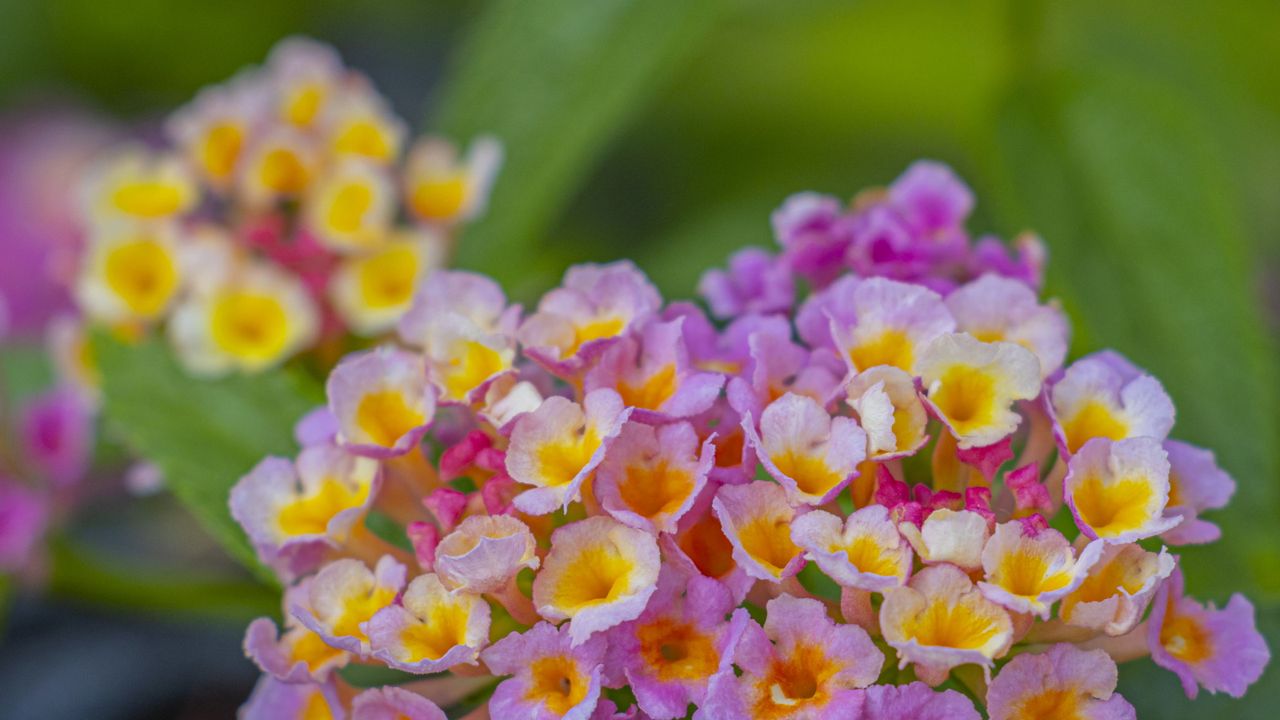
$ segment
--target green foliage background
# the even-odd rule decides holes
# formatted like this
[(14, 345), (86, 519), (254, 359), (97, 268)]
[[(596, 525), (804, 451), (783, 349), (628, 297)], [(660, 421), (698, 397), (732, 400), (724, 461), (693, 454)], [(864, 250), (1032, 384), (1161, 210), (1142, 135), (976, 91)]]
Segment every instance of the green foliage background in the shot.
[[(67, 91), (131, 117), (161, 112), (263, 55), (277, 38), (297, 31), (330, 40), (392, 94), (404, 114), (463, 137), (486, 130), (504, 138), (510, 154), (487, 217), (465, 236), (460, 263), (496, 275), (520, 299), (535, 297), (571, 262), (633, 257), (670, 296), (689, 296), (700, 272), (743, 244), (771, 244), (767, 214), (791, 192), (810, 188), (847, 196), (866, 185), (886, 183), (918, 156), (945, 159), (973, 184), (980, 198), (973, 229), (1011, 235), (1030, 227), (1042, 232), (1051, 250), (1050, 293), (1061, 297), (1077, 322), (1073, 355), (1113, 346), (1162, 378), (1180, 409), (1175, 436), (1214, 448), (1241, 487), (1231, 508), (1214, 516), (1226, 531), (1222, 543), (1183, 551), (1192, 592), (1222, 602), (1236, 589), (1253, 597), (1273, 648), (1280, 646), (1280, 440), (1276, 341), (1280, 161), (1280, 5), (1264, 0), (1181, 1), (835, 0), (492, 0), (483, 3), (370, 0), (363, 3), (225, 0), (215, 3), (61, 1), (0, 4), (0, 101), (10, 104), (35, 92)], [(258, 411), (211, 387), (193, 391), (210, 400), (197, 415), (173, 399), (164, 426), (147, 429), (144, 385), (165, 367), (164, 357), (116, 355), (106, 348), (108, 410), (134, 444), (153, 453), (169, 472), (177, 495), (243, 558), (218, 499), (252, 456), (235, 436)], [(1214, 697), (1187, 703), (1170, 675), (1142, 661), (1122, 672), (1122, 690), (1146, 717), (1271, 717), (1280, 695), (1276, 663), (1244, 702)], [(296, 398), (275, 402), (251, 424), (274, 446), (288, 441), (263, 420), (301, 412), (306, 403)], [(292, 398), (288, 377), (263, 379), (264, 387)], [(193, 438), (221, 437), (225, 445), (191, 447)], [(187, 469), (180, 455), (211, 460)]]

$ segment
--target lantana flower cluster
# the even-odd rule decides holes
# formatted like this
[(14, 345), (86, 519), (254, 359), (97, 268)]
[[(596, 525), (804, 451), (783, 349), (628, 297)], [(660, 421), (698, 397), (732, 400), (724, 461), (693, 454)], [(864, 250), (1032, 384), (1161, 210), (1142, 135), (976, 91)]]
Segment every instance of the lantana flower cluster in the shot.
[[(1221, 608), (1188, 597), (1172, 546), (1217, 540), (1219, 528), (1204, 515), (1227, 504), (1235, 485), (1210, 452), (1170, 438), (1175, 408), (1159, 381), (1113, 351), (1067, 362), (1069, 323), (1057, 304), (1038, 297), (1044, 250), (1030, 235), (1011, 253), (995, 238), (973, 242), (964, 226), (974, 197), (947, 167), (921, 161), (885, 189), (861, 194), (850, 207), (816, 194), (793, 197), (773, 217), (782, 251), (746, 250), (701, 283), (714, 320), (693, 302), (667, 302), (630, 262), (576, 266), (530, 310), (509, 303), (493, 280), (463, 271), (438, 271), (427, 276), (398, 326), (399, 342), (347, 356), (327, 379), (328, 404), (299, 422), (297, 458), (266, 458), (234, 487), (229, 506), (260, 554), (286, 584), (283, 628), (264, 618), (250, 626), (244, 648), (265, 674), (243, 711), (245, 718), (442, 718), (445, 708), (479, 718), (966, 719), (1133, 718), (1134, 708), (1116, 692), (1119, 663), (1145, 656), (1178, 675), (1189, 698), (1201, 689), (1241, 696), (1270, 660), (1249, 602), (1238, 594)], [(348, 681), (356, 664), (400, 670), (397, 683), (362, 690)]]
[(81, 187), (81, 215), (90, 235), (75, 290), (86, 318), (130, 337), (162, 324), (188, 371), (203, 375), (261, 371), (304, 351), (322, 348), (336, 359), (348, 334), (373, 337), (389, 331), (408, 306), (418, 281), (447, 256), (458, 226), (482, 212), (502, 155), (494, 140), (478, 139), (464, 157), (448, 140), (427, 136), (410, 143), (406, 126), (364, 76), (346, 67), (331, 48), (308, 40), (288, 38), (273, 49), (264, 66), (243, 71), (225, 83), (206, 88), (164, 123), (167, 144), (157, 150), (139, 145), (124, 146), (103, 158)]

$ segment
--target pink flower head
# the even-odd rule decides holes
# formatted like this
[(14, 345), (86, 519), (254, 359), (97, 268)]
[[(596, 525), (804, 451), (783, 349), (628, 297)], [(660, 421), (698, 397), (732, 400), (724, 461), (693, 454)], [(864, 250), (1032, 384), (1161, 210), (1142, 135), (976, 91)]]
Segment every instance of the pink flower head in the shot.
[(913, 375), (917, 375), (917, 363), (923, 348), (936, 338), (955, 329), (955, 322), (940, 296), (927, 288), (884, 278), (872, 278), (857, 282), (853, 289), (847, 318), (837, 315), (830, 317), (831, 334), (839, 353), (853, 372), (860, 372), (881, 365), (890, 365)]
[(1022, 654), (1012, 659), (991, 682), (987, 694), (988, 710), (992, 720), (1050, 720), (1058, 718), (1072, 718), (1082, 720), (1136, 720), (1135, 709), (1115, 691), (1118, 677), (1116, 662), (1102, 650), (1085, 651), (1069, 644), (1058, 644), (1039, 654)]
[(514, 480), (533, 487), (516, 496), (515, 506), (523, 512), (537, 515), (550, 513), (580, 499), (581, 488), (604, 458), (607, 447), (619, 433), (630, 414), (617, 392), (603, 388), (589, 393), (581, 406), (563, 397), (550, 396), (534, 411), (524, 414), (515, 421), (506, 458), (506, 470)]
[(383, 556), (372, 571), (358, 559), (338, 559), (324, 566), (309, 583), (306, 594), (291, 603), (289, 611), (296, 619), (331, 645), (364, 657), (370, 654), (370, 643), (365, 624), (380, 610), (392, 604), (405, 583), (406, 568), (389, 556)]
[(843, 261), (851, 240), (848, 223), (839, 200), (833, 197), (812, 193), (799, 193), (788, 198), (770, 217), (776, 239), (783, 249), (786, 262), (794, 272), (818, 287), (824, 287), (844, 270)]
[(829, 501), (845, 487), (857, 473), (857, 466), (866, 458), (866, 435), (853, 419), (840, 416), (832, 418), (819, 403), (811, 398), (788, 392), (770, 404), (760, 416), (760, 430), (757, 435), (751, 415), (744, 416), (743, 427), (748, 442), (755, 450), (766, 471), (785, 489), (789, 503), (800, 505), (820, 505)]
[(330, 409), (339, 422), (338, 441), (352, 452), (375, 458), (384, 458), (403, 455), (414, 449), (433, 421), (436, 408), (436, 393), (430, 385), (421, 359), (410, 353), (385, 346), (345, 358), (333, 369), (326, 386)]
[(347, 716), (334, 683), (287, 683), (265, 674), (258, 682), (249, 698), (239, 712), (238, 717), (242, 720), (311, 720), (318, 718), (344, 720)]
[(468, 403), (483, 395), (497, 379), (512, 372), (515, 359), (515, 331), (520, 311), (519, 306), (508, 307), (502, 289), (488, 277), (460, 271), (438, 271), (430, 274), (420, 287), (409, 310), (399, 321), (399, 335), (404, 342), (423, 349), (430, 378), (440, 392), (443, 401), (453, 403)]
[(428, 573), (411, 580), (398, 604), (391, 604), (379, 610), (367, 621), (366, 630), (373, 656), (394, 668), (418, 674), (441, 672), (459, 664), (475, 664), (481, 647), (488, 642), (490, 623), (490, 607), (480, 596), (463, 590), (448, 590), (436, 574)]
[(404, 188), (407, 206), (419, 221), (429, 226), (449, 226), (478, 217), (486, 209), (491, 189), (503, 160), (503, 147), (499, 141), (490, 137), (477, 138), (463, 157), (459, 157), (459, 149), (450, 141), (435, 137), (426, 137), (419, 141), (410, 152), (405, 171)]
[(401, 687), (391, 685), (379, 688), (371, 688), (362, 692), (353, 699), (351, 720), (447, 720), (445, 713), (434, 703), (422, 696)]
[(1086, 536), (1116, 543), (1130, 542), (1166, 532), (1183, 521), (1181, 516), (1168, 517), (1164, 515), (1169, 492), (1169, 462), (1160, 442), (1147, 436), (1113, 441), (1103, 438), (1092, 438), (1070, 458), (1063, 491), (1077, 524)]
[(783, 487), (771, 482), (756, 481), (742, 485), (724, 485), (717, 491), (712, 504), (714, 514), (719, 519), (724, 535), (731, 542), (733, 559), (750, 577), (776, 583), (797, 573), (803, 565), (802, 549), (791, 540), (790, 527), (796, 515), (796, 509), (789, 504)]
[(1014, 612), (1034, 614), (1047, 621), (1053, 603), (1075, 590), (1083, 581), (1087, 572), (1103, 552), (1103, 543), (1096, 541), (1085, 547), (1078, 558), (1067, 539), (1056, 530), (1013, 521), (998, 525), (983, 552), (982, 558), (985, 580), (978, 583), (979, 590), (989, 599)]
[(882, 461), (913, 454), (929, 441), (927, 430), (928, 417), (926, 409), (917, 392), (914, 380), (907, 372), (893, 366), (881, 365), (856, 374), (845, 386), (847, 402), (858, 415), (859, 423), (867, 435), (869, 458)]
[(47, 392), (31, 400), (25, 408), (22, 419), (22, 435), (26, 457), (42, 475), (58, 486), (64, 487), (77, 483), (87, 471), (93, 448), (93, 419), (91, 410), (79, 393), (69, 387), (62, 387)]
[(1012, 623), (1006, 611), (983, 596), (961, 569), (946, 563), (925, 568), (914, 575), (907, 586), (886, 589), (880, 612), (880, 624), (886, 641), (899, 651), (900, 667), (915, 662), (918, 674), (928, 681), (941, 680), (952, 667), (973, 663), (991, 669), (994, 659), (1004, 655), (1011, 645), (1013, 632)]
[(230, 494), (231, 514), (246, 532), (264, 561), (291, 574), (285, 569), (301, 556), (314, 555), (313, 545), (339, 545), (346, 541), (355, 525), (362, 520), (379, 487), (378, 465), (374, 460), (352, 455), (333, 445), (316, 445), (303, 449), (295, 462), (275, 457), (265, 458), (233, 487)]
[(841, 586), (877, 592), (906, 582), (912, 567), (912, 552), (909, 543), (901, 536), (886, 507), (882, 505), (870, 505), (856, 511), (842, 522), (839, 516), (820, 510), (811, 511), (795, 519), (791, 532), (792, 540), (804, 550), (807, 558), (815, 562), (830, 577)]
[(768, 601), (766, 621), (763, 628), (753, 622), (746, 625), (735, 655), (735, 663), (744, 671), (740, 678), (726, 677), (717, 679), (702, 710), (709, 718), (724, 719), (748, 717), (773, 720), (830, 719), (858, 717), (863, 699), (861, 690), (875, 681), (885, 660), (865, 631), (856, 625), (840, 625), (831, 620), (822, 604), (815, 600), (783, 595)]
[(537, 569), (540, 561), (536, 553), (536, 541), (529, 529), (520, 519), (506, 515), (477, 515), (466, 518), (435, 547), (434, 569), (446, 586), (474, 593), (494, 593), (500, 591), (524, 568)]
[(656, 588), (661, 558), (656, 541), (649, 533), (625, 526), (608, 517), (595, 516), (559, 528), (552, 534), (550, 551), (533, 583), (533, 603), (543, 617), (553, 620), (570, 619), (569, 632), (575, 644), (580, 644), (597, 633), (639, 616)]
[(607, 643), (602, 635), (576, 644), (565, 627), (558, 628), (542, 621), (524, 633), (511, 633), (482, 652), (482, 660), (493, 674), (514, 676), (499, 684), (489, 702), (491, 717), (536, 720), (590, 720), (600, 699), (602, 673)]
[(1199, 512), (1226, 507), (1235, 490), (1235, 481), (1217, 464), (1213, 452), (1174, 440), (1166, 440), (1163, 445), (1170, 463), (1169, 483), (1170, 487), (1166, 514), (1182, 516), (1182, 522), (1161, 536), (1173, 545), (1208, 543), (1216, 540), (1222, 535), (1219, 526), (1198, 517)]
[(1047, 261), (1047, 250), (1041, 238), (1033, 233), (1025, 232), (1016, 237), (1012, 248), (1008, 247), (998, 238), (991, 236), (981, 238), (971, 249), (968, 264), (970, 274), (975, 277), (991, 273), (1019, 281), (1034, 289), (1039, 289), (1043, 284), (1045, 266)]
[(604, 265), (586, 264), (572, 267), (566, 272), (562, 286), (543, 296), (536, 312), (523, 323), (519, 330), (519, 338), (529, 356), (553, 373), (563, 377), (574, 377), (603, 350), (658, 311), (661, 304), (661, 296), (640, 270), (627, 260)]
[(945, 302), (956, 321), (958, 330), (968, 333), (985, 342), (1005, 341), (1017, 343), (1031, 350), (1038, 357), (1042, 377), (1047, 377), (1060, 369), (1067, 354), (1069, 329), (1065, 316), (1055, 305), (1040, 305), (1033, 289), (1021, 282), (996, 275), (985, 275), (949, 293)]
[(1058, 616), (1068, 624), (1103, 632), (1110, 636), (1121, 636), (1133, 629), (1141, 619), (1156, 591), (1176, 568), (1175, 558), (1162, 548), (1159, 553), (1147, 551), (1137, 544), (1106, 544), (1079, 586), (1062, 600)]
[(715, 461), (715, 448), (710, 439), (700, 444), (697, 433), (691, 424), (684, 422), (655, 427), (629, 420), (609, 449), (597, 472), (594, 488), (595, 494), (604, 510), (624, 524), (654, 533), (675, 532), (678, 522), (691, 507), (705, 485), (707, 476)]
[(333, 671), (346, 665), (351, 655), (347, 651), (330, 646), (318, 635), (303, 625), (287, 611), (290, 605), (303, 600), (308, 594), (311, 580), (307, 578), (286, 590), (284, 600), (286, 610), (284, 633), (278, 633), (275, 623), (268, 618), (258, 618), (248, 626), (243, 644), (245, 653), (258, 667), (278, 680), (288, 683), (324, 682)]
[(650, 322), (638, 334), (622, 339), (603, 352), (597, 364), (585, 376), (585, 386), (588, 391), (600, 388), (612, 388), (620, 394), (626, 406), (633, 408), (636, 418), (652, 421), (663, 421), (696, 416), (709, 409), (718, 397), (725, 380), (723, 374), (697, 371), (691, 367), (681, 328), (684, 320), (680, 318), (669, 322)]
[(0, 571), (7, 572), (20, 571), (28, 567), (32, 560), (34, 551), (43, 538), (48, 521), (49, 509), (46, 498), (0, 474)]
[(1035, 355), (1020, 345), (1006, 342), (985, 343), (966, 333), (940, 335), (922, 351), (917, 370), (927, 391), (926, 401), (933, 412), (947, 427), (962, 449), (993, 445), (1013, 433), (1021, 422), (1021, 417), (1012, 407), (1016, 401), (1033, 399), (1040, 394), (1041, 388), (1039, 363)]
[(888, 190), (889, 201), (900, 210), (912, 225), (924, 234), (937, 234), (962, 227), (976, 203), (972, 192), (948, 165), (934, 161), (920, 160), (915, 162), (892, 183)]
[(1121, 355), (1112, 351), (1102, 351), (1082, 358), (1071, 365), (1051, 390), (1051, 408), (1055, 417), (1055, 433), (1061, 446), (1069, 453), (1078, 452), (1090, 438), (1104, 438), (1115, 440), (1136, 437), (1148, 437), (1163, 441), (1174, 424), (1175, 413), (1173, 404), (1160, 382), (1133, 365)]
[(862, 720), (980, 720), (980, 716), (970, 700), (962, 694), (954, 690), (938, 691), (919, 681), (903, 685), (874, 685), (866, 689), (866, 699), (862, 716)]
[(684, 717), (690, 703), (701, 707), (705, 702), (709, 684), (734, 679), (734, 650), (749, 618), (745, 610), (738, 609), (728, 589), (716, 581), (697, 575), (689, 576), (667, 564), (660, 575), (657, 589), (641, 617), (610, 630), (606, 668), (635, 693), (640, 709), (653, 720), (671, 720)]
[[(932, 289), (939, 290), (937, 279), (927, 273), (937, 258), (939, 248), (920, 235), (899, 210), (884, 202), (875, 202), (858, 211), (850, 220), (852, 243), (847, 254), (847, 262), (858, 275), (865, 277), (881, 276), (904, 280), (916, 280), (928, 283)], [(959, 234), (948, 239), (963, 238)], [(954, 244), (948, 249), (954, 252)]]
[(1153, 661), (1177, 674), (1188, 697), (1195, 700), (1200, 686), (1212, 693), (1224, 692), (1233, 697), (1242, 697), (1249, 686), (1260, 678), (1271, 656), (1265, 640), (1257, 630), (1254, 606), (1240, 594), (1233, 595), (1225, 607), (1219, 610), (1211, 602), (1206, 606), (1183, 594), (1183, 580), (1180, 570), (1175, 570), (1156, 595), (1150, 619), (1148, 637)]
[(789, 311), (794, 300), (795, 288), (790, 268), (778, 258), (759, 248), (744, 248), (730, 257), (728, 270), (712, 269), (705, 272), (699, 283), (699, 291), (716, 317), (726, 319), (754, 313), (764, 314)]

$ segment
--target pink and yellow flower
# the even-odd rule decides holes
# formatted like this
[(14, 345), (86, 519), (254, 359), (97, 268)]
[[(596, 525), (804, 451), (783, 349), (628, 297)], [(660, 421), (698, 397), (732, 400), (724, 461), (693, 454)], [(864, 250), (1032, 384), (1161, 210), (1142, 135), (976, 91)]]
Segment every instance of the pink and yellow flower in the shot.
[(985, 580), (978, 583), (979, 590), (989, 599), (1016, 613), (1033, 614), (1047, 621), (1052, 604), (1076, 589), (1103, 551), (1103, 544), (1096, 541), (1085, 547), (1077, 557), (1068, 540), (1058, 531), (1032, 523), (1012, 521), (997, 525), (982, 554)]
[(1163, 441), (1173, 425), (1175, 413), (1173, 404), (1160, 382), (1133, 365), (1119, 354), (1112, 351), (1103, 351), (1084, 357), (1072, 364), (1051, 390), (1051, 406), (1056, 418), (1055, 432), (1060, 445), (1070, 453), (1078, 452), (1092, 437), (1116, 440), (1135, 437), (1148, 437)]
[(264, 675), (238, 715), (243, 720), (344, 720), (346, 713), (334, 683), (290, 683), (282, 682), (269, 675)]
[(735, 654), (735, 662), (743, 671), (741, 677), (718, 677), (702, 710), (708, 718), (727, 720), (746, 717), (765, 720), (856, 717), (864, 698), (861, 690), (877, 680), (884, 658), (865, 631), (856, 625), (838, 625), (829, 618), (823, 605), (815, 600), (782, 595), (768, 602), (766, 621), (763, 628), (753, 622), (747, 623)]
[(811, 511), (795, 519), (791, 531), (792, 540), (805, 551), (805, 556), (816, 563), (830, 577), (841, 586), (875, 592), (906, 583), (912, 568), (912, 552), (909, 543), (901, 536), (886, 507), (882, 505), (870, 505), (856, 511), (843, 521), (839, 516), (820, 510)]
[(1169, 493), (1169, 462), (1160, 442), (1147, 436), (1113, 441), (1102, 438), (1091, 439), (1071, 457), (1064, 483), (1064, 493), (1077, 524), (1086, 536), (1112, 542), (1131, 542), (1166, 532), (1183, 521), (1181, 516), (1168, 517), (1164, 515)]
[(732, 559), (749, 577), (776, 583), (797, 573), (803, 564), (802, 550), (791, 538), (791, 524), (796, 515), (796, 509), (788, 503), (785, 491), (775, 483), (756, 481), (742, 485), (726, 485), (719, 488), (712, 503), (713, 511), (732, 547)]
[(550, 551), (533, 583), (533, 603), (543, 618), (554, 620), (570, 619), (569, 632), (575, 645), (582, 643), (595, 634), (640, 615), (655, 589), (659, 574), (660, 554), (656, 541), (649, 533), (625, 526), (608, 517), (596, 516), (558, 528), (552, 535)]
[(353, 699), (351, 710), (351, 720), (447, 720), (446, 714), (434, 703), (422, 696), (403, 688), (391, 685), (379, 688), (371, 688), (362, 692)]
[(528, 718), (532, 720), (590, 720), (600, 699), (606, 644), (604, 636), (596, 636), (579, 643), (571, 640), (569, 632), (563, 627), (559, 628), (542, 621), (524, 633), (511, 633), (482, 652), (482, 660), (494, 674), (514, 676), (500, 683), (489, 702), (490, 716), (496, 718)]
[(152, 323), (165, 314), (178, 298), (187, 275), (178, 252), (178, 240), (175, 227), (166, 223), (141, 224), (115, 223), (98, 227), (89, 240), (88, 247), (75, 288), (76, 297), (83, 311), (90, 319), (114, 325), (134, 323)]
[(180, 159), (174, 156), (150, 152), (137, 146), (127, 146), (99, 160), (88, 174), (80, 190), (83, 215), (97, 222), (124, 221), (131, 223), (152, 223), (175, 219), (193, 206), (198, 198), (194, 180)]
[(364, 657), (370, 655), (370, 642), (365, 625), (380, 610), (392, 604), (405, 583), (406, 567), (389, 556), (383, 556), (372, 571), (361, 561), (349, 558), (336, 560), (324, 566), (311, 580), (306, 593), (291, 603), (289, 610), (296, 619), (330, 645)]
[(224, 85), (205, 88), (186, 106), (174, 113), (166, 123), (167, 134), (182, 153), (188, 163), (209, 186), (221, 192), (228, 190), (235, 179), (249, 137), (264, 112), (269, 101), (268, 88), (252, 77), (239, 76)]
[(1188, 698), (1195, 699), (1201, 686), (1212, 693), (1224, 692), (1233, 697), (1242, 697), (1250, 686), (1260, 678), (1271, 656), (1266, 642), (1257, 629), (1253, 605), (1240, 594), (1233, 595), (1225, 607), (1219, 610), (1211, 603), (1206, 606), (1183, 594), (1183, 580), (1180, 570), (1175, 570), (1156, 595), (1149, 623), (1148, 640), (1153, 660), (1159, 665), (1174, 672), (1178, 677)]
[(319, 331), (319, 314), (314, 301), (297, 278), (270, 264), (255, 262), (215, 279), (206, 286), (199, 287), (176, 308), (170, 320), (168, 331), (176, 351), (192, 374), (214, 376), (236, 371), (252, 373), (274, 367), (313, 342)]
[(515, 481), (533, 486), (516, 497), (515, 504), (521, 511), (533, 514), (547, 514), (579, 500), (583, 485), (603, 460), (607, 446), (619, 433), (629, 414), (617, 393), (608, 389), (599, 389), (587, 395), (582, 406), (560, 396), (549, 397), (535, 410), (522, 416), (515, 422), (506, 459), (506, 470)]
[(628, 407), (634, 408), (634, 416), (647, 421), (660, 422), (696, 416), (708, 410), (719, 396), (725, 380), (723, 374), (712, 372), (700, 372), (691, 367), (682, 332), (683, 318), (667, 322), (651, 321), (638, 333), (622, 339), (604, 351), (596, 364), (585, 375), (585, 386), (587, 390), (605, 387), (615, 389)]
[(594, 492), (603, 509), (623, 524), (657, 534), (675, 532), (679, 521), (691, 507), (702, 490), (715, 459), (714, 445), (708, 440), (699, 445), (698, 435), (691, 424), (684, 422), (655, 427), (629, 420), (608, 450), (596, 473)]
[(610, 630), (606, 666), (611, 685), (624, 684), (634, 692), (640, 709), (652, 720), (673, 720), (685, 717), (689, 703), (702, 707), (706, 699), (709, 684), (734, 679), (734, 650), (749, 618), (744, 610), (738, 609), (728, 589), (715, 581), (698, 575), (688, 576), (669, 565), (663, 568), (658, 581), (658, 588), (641, 617)]
[(441, 242), (437, 236), (414, 230), (391, 231), (386, 242), (368, 252), (345, 257), (331, 276), (328, 289), (330, 301), (346, 326), (358, 335), (373, 336), (391, 330), (409, 309), (419, 282), (440, 262)]
[(980, 716), (970, 700), (955, 690), (937, 691), (922, 682), (914, 682), (904, 685), (875, 685), (867, 688), (862, 715), (863, 720), (980, 720)]
[(988, 709), (992, 720), (1135, 720), (1136, 714), (1132, 706), (1115, 691), (1118, 675), (1116, 663), (1102, 650), (1085, 651), (1068, 644), (1057, 644), (1040, 654), (1022, 654), (1012, 659), (991, 682), (987, 695)]
[(266, 563), (290, 567), (297, 558), (289, 557), (299, 552), (315, 554), (308, 546), (320, 544), (337, 546), (346, 541), (355, 525), (361, 522), (379, 487), (378, 464), (372, 460), (352, 455), (332, 445), (322, 444), (303, 449), (295, 462), (276, 457), (265, 458), (233, 487), (230, 496), (230, 512), (244, 530)]
[(939, 336), (923, 349), (916, 368), (927, 391), (926, 399), (933, 412), (944, 422), (962, 449), (990, 446), (1010, 435), (1019, 425), (1021, 418), (1012, 408), (1014, 401), (1034, 399), (1041, 391), (1039, 363), (1035, 355), (1022, 346), (1006, 342), (984, 343), (967, 334), (945, 334)]
[(872, 459), (882, 461), (914, 454), (930, 439), (927, 431), (928, 415), (916, 389), (914, 379), (906, 372), (892, 366), (873, 367), (854, 376), (845, 386), (847, 402), (857, 414), (859, 423), (866, 434), (868, 443), (867, 456)]
[(622, 261), (606, 265), (585, 264), (572, 267), (566, 272), (562, 286), (543, 296), (535, 313), (523, 322), (519, 330), (519, 338), (527, 354), (555, 374), (570, 378), (579, 373), (585, 365), (627, 333), (657, 312), (661, 304), (660, 294), (631, 262)]
[(932, 684), (940, 682), (951, 668), (965, 664), (978, 664), (989, 670), (995, 659), (1004, 655), (1011, 645), (1013, 632), (1011, 619), (1004, 609), (984, 597), (962, 570), (948, 564), (929, 566), (916, 573), (907, 586), (887, 589), (880, 611), (880, 624), (886, 641), (898, 651), (900, 667), (914, 662), (918, 676)]
[(955, 328), (955, 322), (939, 294), (921, 286), (882, 278), (859, 280), (852, 290), (851, 305), (846, 309), (848, 320), (840, 316), (831, 316), (831, 334), (838, 350), (853, 372), (861, 372), (876, 366), (889, 365), (914, 375), (918, 374), (917, 365), (924, 347), (941, 335), (952, 332)]
[(866, 458), (867, 436), (853, 419), (839, 416), (832, 418), (821, 404), (811, 398), (788, 392), (767, 406), (760, 417), (760, 429), (757, 433), (750, 413), (743, 420), (743, 428), (748, 441), (755, 450), (764, 468), (786, 491), (788, 502), (798, 505), (820, 505), (829, 501), (845, 487), (857, 473), (858, 464)]
[(236, 186), (240, 201), (253, 208), (266, 208), (281, 200), (295, 200), (303, 197), (311, 187), (320, 169), (320, 157), (313, 140), (293, 129), (278, 126), (250, 142), (241, 161)]
[(1106, 544), (1099, 558), (1092, 566), (1079, 586), (1061, 600), (1059, 617), (1068, 624), (1103, 632), (1110, 636), (1120, 636), (1132, 630), (1141, 619), (1156, 591), (1175, 569), (1175, 559), (1163, 548), (1157, 553), (1148, 551), (1135, 544)]
[(1013, 342), (1033, 352), (1039, 360), (1041, 376), (1048, 377), (1061, 368), (1068, 349), (1069, 331), (1066, 319), (1055, 304), (1040, 305), (1034, 290), (1021, 282), (989, 273), (957, 289), (947, 296), (945, 302), (956, 322), (958, 331), (967, 333), (984, 342)]
[(898, 524), (899, 531), (910, 543), (920, 560), (927, 565), (949, 563), (965, 570), (976, 570), (982, 566), (982, 555), (990, 536), (990, 525), (988, 519), (981, 514), (971, 510), (954, 510), (945, 506), (931, 511), (919, 526), (908, 518)]
[(414, 450), (434, 419), (436, 404), (435, 390), (428, 381), (422, 359), (410, 353), (385, 346), (346, 358), (335, 367), (326, 386), (330, 409), (337, 420), (339, 429), (338, 442), (355, 453), (376, 458), (399, 456)]
[(501, 590), (524, 568), (536, 570), (541, 562), (536, 552), (536, 542), (527, 525), (515, 517), (504, 515), (475, 515), (465, 519), (436, 545), (434, 569), (447, 587), (474, 593), (495, 593)]
[(385, 166), (395, 162), (401, 154), (407, 133), (406, 124), (391, 112), (382, 98), (362, 85), (362, 91), (348, 92), (333, 100), (322, 118), (324, 145), (329, 154), (338, 158), (355, 158), (380, 166)]
[(394, 668), (418, 674), (441, 672), (459, 664), (476, 664), (480, 649), (488, 642), (490, 627), (490, 607), (479, 595), (463, 590), (448, 590), (434, 572), (419, 576), (410, 582), (398, 604), (390, 604), (377, 611), (367, 622), (366, 631), (373, 656)]
[(396, 208), (394, 188), (391, 180), (384, 169), (366, 160), (348, 158), (341, 161), (317, 178), (308, 190), (309, 195), (305, 203), (307, 227), (330, 249), (342, 253), (352, 253), (374, 249), (384, 242), (393, 221)]
[(477, 217), (484, 212), (492, 186), (502, 161), (503, 150), (500, 143), (492, 138), (479, 138), (473, 142), (465, 157), (459, 159), (457, 146), (447, 140), (428, 137), (418, 142), (410, 152), (403, 181), (406, 204), (413, 215), (425, 224), (446, 226)]

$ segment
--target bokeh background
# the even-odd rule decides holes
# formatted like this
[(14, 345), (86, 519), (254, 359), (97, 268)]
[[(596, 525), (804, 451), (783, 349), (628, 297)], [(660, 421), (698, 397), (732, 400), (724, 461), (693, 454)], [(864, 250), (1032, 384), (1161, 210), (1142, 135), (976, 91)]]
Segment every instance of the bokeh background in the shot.
[[(214, 3), (161, 0), (2, 0), (0, 4), (0, 109), (5, 116), (69, 104), (146, 129), (201, 88), (255, 62), (283, 35), (306, 34), (335, 44), (349, 64), (366, 71), (408, 120), (464, 138), (484, 130), (502, 136), (510, 153), (487, 216), (464, 238), (460, 264), (494, 274), (521, 299), (550, 287), (569, 262), (633, 257), (669, 296), (689, 296), (701, 271), (745, 244), (771, 245), (768, 213), (793, 191), (811, 189), (847, 196), (868, 185), (887, 183), (918, 156), (952, 163), (979, 194), (974, 232), (1039, 230), (1051, 250), (1049, 292), (1061, 298), (1077, 322), (1072, 354), (1114, 346), (1162, 378), (1180, 410), (1175, 436), (1214, 448), (1240, 485), (1234, 504), (1214, 517), (1226, 531), (1221, 543), (1183, 551), (1191, 592), (1223, 603), (1234, 590), (1250, 594), (1273, 648), (1280, 647), (1280, 360), (1276, 345), (1280, 302), (1280, 5), (1270, 0), (1080, 0), (1066, 4), (1036, 0), (525, 0), (362, 0), (224, 0)], [(232, 565), (164, 494), (147, 499), (95, 502), (54, 547), (48, 599), (5, 591), (8, 618), (0, 646), (0, 717), (229, 717), (256, 675), (238, 649), (245, 619), (273, 609), (274, 596)], [(1123, 668), (1121, 689), (1145, 717), (1272, 717), (1280, 701), (1278, 662), (1242, 702), (1214, 696), (1187, 703), (1172, 676), (1144, 661)], [(0, 363), (9, 376), (39, 375), (37, 364), (15, 354)]]

